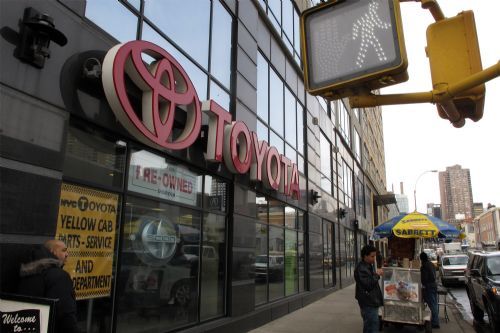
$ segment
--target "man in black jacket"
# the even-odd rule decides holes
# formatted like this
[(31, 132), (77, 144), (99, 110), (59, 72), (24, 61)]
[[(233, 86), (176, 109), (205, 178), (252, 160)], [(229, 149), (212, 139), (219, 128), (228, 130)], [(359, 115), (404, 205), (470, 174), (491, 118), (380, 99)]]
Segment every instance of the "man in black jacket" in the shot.
[(375, 270), (374, 264), (376, 260), (376, 248), (370, 245), (366, 245), (361, 250), (361, 255), (362, 259), (357, 266), (354, 274), (356, 285), (355, 297), (359, 304), (363, 321), (363, 333), (374, 333), (379, 331), (379, 325), (378, 308), (383, 305), (382, 293), (379, 284), (379, 280), (383, 273), (382, 269)]
[(425, 252), (420, 253), (421, 266), (420, 270), (421, 274), (422, 293), (424, 300), (430, 308), (431, 312), (431, 320), (432, 328), (440, 328), (439, 319), (439, 310), (437, 289), (436, 276), (434, 265), (429, 261), (428, 256)]
[(18, 290), (19, 294), (45, 298), (58, 299), (56, 306), (56, 332), (61, 333), (78, 333), (76, 315), (76, 301), (72, 281), (69, 274), (65, 271), (62, 268), (68, 257), (67, 248), (63, 241), (55, 240), (49, 240), (42, 246), (39, 245), (32, 248), (29, 260), (29, 262), (21, 264), (20, 273), (20, 280)]

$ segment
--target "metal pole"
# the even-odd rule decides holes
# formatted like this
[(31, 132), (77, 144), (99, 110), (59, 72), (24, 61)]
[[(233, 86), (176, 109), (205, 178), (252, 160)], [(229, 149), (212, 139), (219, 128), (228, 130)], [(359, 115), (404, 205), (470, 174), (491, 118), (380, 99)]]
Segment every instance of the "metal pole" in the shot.
[(435, 89), (429, 92), (421, 92), (400, 94), (378, 95), (372, 94), (360, 95), (349, 97), (350, 106), (354, 108), (371, 107), (385, 105), (407, 104), (422, 103), (436, 103), (445, 104), (450, 101), (459, 94), (486, 82), (491, 80), (496, 77), (500, 76), (500, 62), (457, 82), (449, 85), (441, 90), (437, 90)]
[(414, 192), (414, 208), (415, 212), (417, 211), (417, 207), (416, 192), (417, 185), (419, 180), (423, 175), (427, 173), (432, 172), (434, 173), (438, 171), (439, 170), (427, 170), (423, 172), (417, 177), (416, 183), (415, 181)]

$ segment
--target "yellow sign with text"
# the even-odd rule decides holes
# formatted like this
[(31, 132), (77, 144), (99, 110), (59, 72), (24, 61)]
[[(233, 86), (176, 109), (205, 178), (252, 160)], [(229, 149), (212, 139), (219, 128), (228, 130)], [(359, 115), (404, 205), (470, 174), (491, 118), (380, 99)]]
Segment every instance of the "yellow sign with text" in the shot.
[(55, 238), (64, 241), (68, 249), (69, 257), (64, 268), (71, 276), (77, 300), (109, 296), (111, 292), (112, 270), (115, 242), (118, 201), (118, 195), (74, 185), (63, 183), (61, 189), (59, 212)]
[(393, 228), (393, 232), (397, 237), (406, 238), (434, 238), (438, 237), (439, 230), (435, 224), (430, 220), (426, 216), (419, 213), (410, 213), (400, 220)]

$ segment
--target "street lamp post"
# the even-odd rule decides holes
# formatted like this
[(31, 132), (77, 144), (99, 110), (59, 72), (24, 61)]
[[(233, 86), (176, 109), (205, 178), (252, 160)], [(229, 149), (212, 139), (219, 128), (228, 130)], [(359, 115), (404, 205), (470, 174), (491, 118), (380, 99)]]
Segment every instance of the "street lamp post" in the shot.
[(432, 172), (433, 173), (435, 173), (439, 171), (437, 170), (427, 170), (423, 172), (417, 177), (416, 183), (415, 181), (414, 194), (414, 208), (416, 212), (417, 210), (417, 204), (416, 193), (417, 185), (419, 180), (424, 174)]

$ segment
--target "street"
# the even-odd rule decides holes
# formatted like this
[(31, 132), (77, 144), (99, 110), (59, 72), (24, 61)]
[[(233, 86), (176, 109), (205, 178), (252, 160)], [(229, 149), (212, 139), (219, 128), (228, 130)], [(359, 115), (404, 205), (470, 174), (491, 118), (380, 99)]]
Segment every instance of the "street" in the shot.
[(476, 322), (475, 323), (472, 315), (468, 297), (464, 285), (457, 285), (448, 287), (450, 295), (454, 300), (458, 310), (462, 314), (463, 318), (475, 328), (476, 332), (485, 333), (489, 333), (490, 331), (488, 323), (488, 317), (486, 314), (484, 317), (484, 322), (480, 323)]

